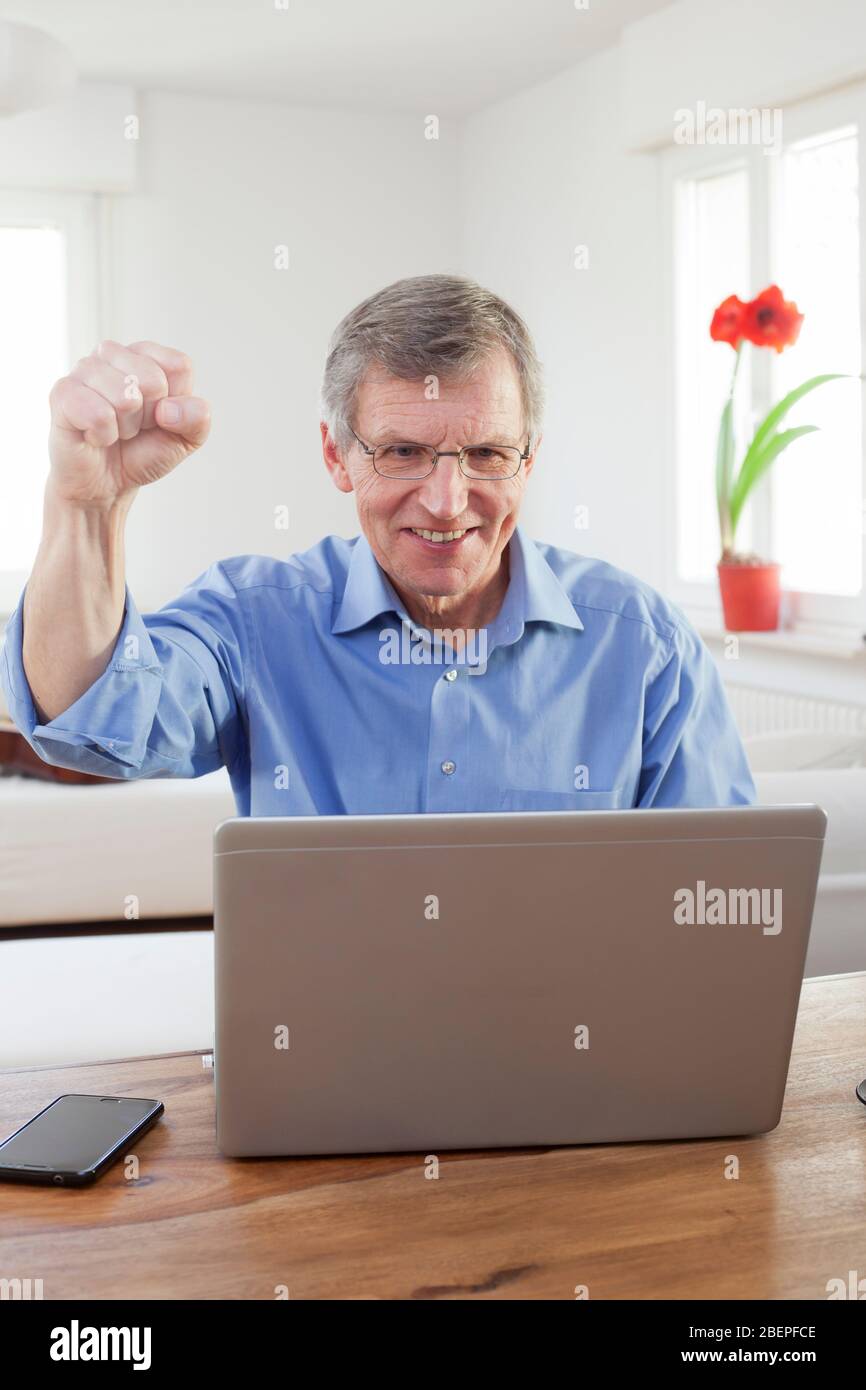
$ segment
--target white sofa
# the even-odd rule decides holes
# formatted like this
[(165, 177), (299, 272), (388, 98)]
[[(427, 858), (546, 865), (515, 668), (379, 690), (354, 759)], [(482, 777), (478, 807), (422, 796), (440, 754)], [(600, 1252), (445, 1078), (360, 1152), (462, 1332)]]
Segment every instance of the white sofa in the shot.
[[(79, 935), (3, 941), (0, 929), (0, 1067), (167, 1052), (213, 1045), (211, 931), (123, 932), (130, 925), (209, 914), (212, 906), (212, 835), (215, 825), (235, 812), (226, 772), (195, 780), (73, 787), (15, 777), (0, 778), (0, 927), (116, 922), (118, 935)], [(828, 811), (829, 824), (805, 974), (820, 975), (866, 969), (866, 766), (813, 766), (840, 758), (839, 747), (816, 750), (815, 739), (783, 737), (747, 743), (761, 803), (817, 802)]]
[[(148, 780), (132, 784), (69, 786), (17, 777), (0, 778), (0, 927), (102, 921), (126, 922), (205, 915), (212, 911), (212, 832), (217, 823), (236, 813), (228, 776), (224, 771), (186, 781)], [(817, 802), (828, 811), (829, 823), (807, 969), (811, 976), (866, 968), (866, 767), (815, 767), (779, 769), (772, 740), (761, 740), (749, 749), (761, 803)]]
[(223, 770), (201, 778), (72, 785), (15, 776), (0, 779), (0, 926), (115, 921), (122, 927), (126, 921), (210, 914), (212, 907), (212, 836), (215, 825), (236, 813), (227, 771)]

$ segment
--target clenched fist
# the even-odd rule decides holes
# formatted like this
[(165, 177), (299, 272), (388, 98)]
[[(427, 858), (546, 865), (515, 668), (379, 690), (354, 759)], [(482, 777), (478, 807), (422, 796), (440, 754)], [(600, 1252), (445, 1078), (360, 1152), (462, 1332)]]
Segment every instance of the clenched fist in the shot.
[(207, 402), (192, 395), (192, 364), (186, 354), (153, 342), (141, 341), (126, 346), (107, 339), (55, 384), (50, 392), (51, 420), (49, 440), (52, 491), (62, 501), (88, 507), (109, 507), (134, 495), (137, 488), (164, 477), (209, 437), (210, 413)]

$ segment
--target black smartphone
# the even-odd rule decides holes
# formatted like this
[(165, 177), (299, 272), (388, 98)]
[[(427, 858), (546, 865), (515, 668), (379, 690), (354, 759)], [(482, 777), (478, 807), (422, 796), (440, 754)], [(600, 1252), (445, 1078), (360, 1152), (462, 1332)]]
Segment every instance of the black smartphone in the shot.
[(58, 1097), (0, 1144), (0, 1180), (80, 1186), (92, 1182), (129, 1149), (129, 1143), (146, 1131), (164, 1112), (164, 1104), (158, 1100), (79, 1094), (65, 1094)]

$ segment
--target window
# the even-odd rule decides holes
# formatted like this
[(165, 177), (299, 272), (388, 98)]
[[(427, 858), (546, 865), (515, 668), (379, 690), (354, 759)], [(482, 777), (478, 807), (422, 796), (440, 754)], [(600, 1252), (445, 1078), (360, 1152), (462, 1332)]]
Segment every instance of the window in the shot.
[(2, 505), (0, 509), (0, 613), (14, 608), (35, 555), (41, 530), (42, 499), (48, 468), (49, 394), (52, 384), (97, 341), (96, 326), (93, 201), (88, 196), (0, 192), (0, 352), (3, 410), (3, 446)]
[[(683, 181), (679, 194), (679, 221), (683, 244), (677, 338), (679, 357), (677, 370), (680, 446), (676, 451), (677, 568), (682, 577), (693, 582), (710, 582), (719, 547), (713, 469), (720, 412), (730, 384), (731, 357), (709, 338), (707, 305), (715, 306), (731, 292), (730, 286), (749, 284), (748, 207), (748, 174), (743, 165)], [(738, 400), (737, 438), (742, 441), (748, 422), (750, 359), (744, 354)], [(752, 518), (747, 516), (740, 539), (749, 544), (745, 530)]]
[(793, 611), (804, 625), (863, 626), (866, 616), (864, 573), (864, 467), (861, 382), (865, 215), (861, 215), (859, 190), (866, 151), (866, 87), (784, 111), (780, 153), (744, 145), (679, 147), (664, 156), (664, 192), (671, 220), (672, 275), (670, 288), (673, 353), (670, 513), (675, 517), (667, 581), (677, 600), (700, 609), (716, 605), (715, 569), (719, 548), (714, 488), (714, 462), (718, 425), (733, 366), (733, 352), (708, 338), (712, 310), (731, 292), (747, 299), (775, 281), (806, 316), (798, 344), (782, 353), (744, 348), (737, 389), (737, 464), (756, 426), (773, 403), (808, 377), (827, 372), (847, 373), (854, 379), (826, 384), (794, 406), (783, 425), (814, 424), (820, 431), (797, 440), (779, 459), (756, 490), (737, 531), (737, 547), (781, 562), (783, 587), (794, 595)]
[[(800, 381), (829, 369), (858, 375), (861, 370), (859, 267), (858, 130), (850, 128), (793, 144), (783, 156), (778, 202), (777, 249), (780, 282), (809, 316), (794, 351), (781, 354), (775, 364), (780, 396), (795, 387)], [(801, 412), (821, 433), (804, 437), (780, 461), (780, 469), (771, 479), (772, 553), (782, 564), (788, 587), (808, 592), (842, 595), (858, 595), (862, 583), (861, 444), (860, 391), (848, 383), (827, 385), (802, 404)]]

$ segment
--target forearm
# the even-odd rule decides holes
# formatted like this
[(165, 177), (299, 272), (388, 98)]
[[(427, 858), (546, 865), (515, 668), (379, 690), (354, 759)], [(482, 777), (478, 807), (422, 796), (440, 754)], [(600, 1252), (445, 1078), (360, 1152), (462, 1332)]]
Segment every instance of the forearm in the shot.
[(122, 624), (125, 598), (124, 530), (132, 496), (105, 508), (80, 506), (58, 499), (49, 483), (46, 490), (42, 539), (26, 592), (24, 605), (23, 658), (25, 672), (41, 721), (48, 722), (73, 704), (105, 670)]

